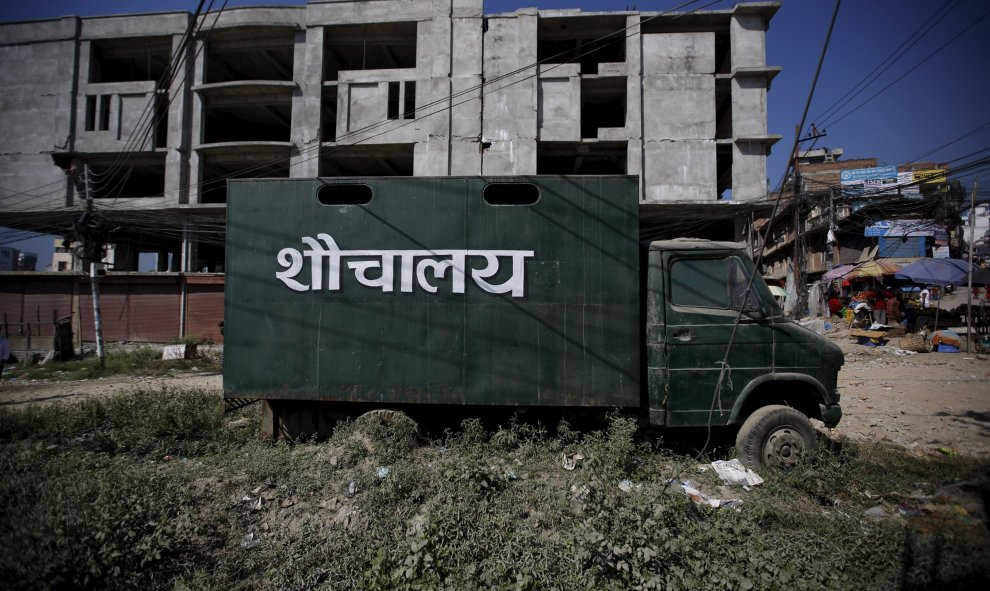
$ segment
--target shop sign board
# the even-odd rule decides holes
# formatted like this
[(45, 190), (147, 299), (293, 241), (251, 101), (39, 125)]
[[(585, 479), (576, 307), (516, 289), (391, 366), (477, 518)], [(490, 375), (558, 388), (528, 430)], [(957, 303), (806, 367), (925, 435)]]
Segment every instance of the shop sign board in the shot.
[(896, 166), (872, 167), (871, 168), (842, 170), (840, 174), (840, 183), (842, 195), (848, 197), (863, 197), (898, 194), (910, 198), (921, 198), (920, 185), (925, 184), (934, 184), (946, 182), (946, 171), (942, 169), (928, 169), (917, 171), (898, 172)]
[(896, 166), (886, 166), (861, 169), (852, 169), (840, 171), (840, 183), (843, 196), (865, 196), (894, 193), (898, 184), (898, 174)]
[(864, 231), (864, 237), (905, 237), (932, 236), (939, 240), (948, 240), (947, 231), (933, 220), (927, 219), (900, 219), (896, 220), (880, 220), (866, 227)]

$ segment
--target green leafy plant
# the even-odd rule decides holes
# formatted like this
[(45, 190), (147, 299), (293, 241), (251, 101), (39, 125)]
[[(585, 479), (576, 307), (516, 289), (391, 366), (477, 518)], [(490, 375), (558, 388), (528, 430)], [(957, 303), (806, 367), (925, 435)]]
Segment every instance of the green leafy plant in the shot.
[[(765, 474), (766, 484), (751, 491), (723, 490), (714, 475), (697, 473), (695, 460), (646, 444), (633, 419), (612, 414), (600, 430), (582, 432), (561, 421), (552, 435), (537, 423), (512, 419), (489, 430), (472, 418), (429, 442), (382, 422), (343, 421), (325, 442), (271, 442), (258, 439), (256, 407), (224, 415), (217, 393), (138, 390), (76, 404), (0, 409), (0, 538), (17, 552), (0, 552), (0, 576), (7, 588), (204, 589), (708, 589), (982, 588), (990, 575), (990, 537), (980, 518), (962, 502), (937, 492), (946, 486), (975, 500), (987, 494), (985, 480), (990, 464), (978, 459), (917, 457), (893, 446), (850, 443), (820, 454), (804, 470)], [(716, 494), (742, 497), (740, 511), (696, 505), (668, 480), (676, 475)], [(581, 453), (573, 470), (563, 469), (561, 454)], [(887, 517), (872, 520), (863, 512), (880, 505)], [(904, 499), (929, 498), (923, 511)]]

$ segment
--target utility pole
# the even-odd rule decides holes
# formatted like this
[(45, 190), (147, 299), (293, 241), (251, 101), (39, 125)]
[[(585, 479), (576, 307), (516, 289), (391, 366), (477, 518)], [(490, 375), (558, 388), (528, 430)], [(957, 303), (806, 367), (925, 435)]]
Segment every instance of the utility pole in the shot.
[(803, 262), (804, 252), (801, 226), (803, 215), (804, 196), (802, 188), (801, 175), (799, 169), (799, 145), (803, 142), (816, 140), (827, 135), (824, 129), (820, 130), (812, 123), (808, 136), (801, 138), (799, 125), (795, 125), (795, 135), (796, 139), (794, 152), (792, 156), (792, 168), (794, 172), (794, 191), (793, 200), (794, 212), (793, 216), (794, 232), (794, 248), (792, 264), (796, 297), (796, 301), (792, 311), (796, 311), (796, 317), (800, 317), (807, 303), (807, 294), (805, 290), (805, 282), (803, 278)]
[[(102, 249), (102, 241), (91, 232), (86, 232), (83, 236), (84, 242), (83, 251), (89, 259), (90, 271), (90, 282), (94, 316), (97, 357), (101, 368), (105, 366), (105, 354), (103, 344), (103, 340), (97, 267)], [(84, 164), (84, 176), (86, 199), (86, 212), (91, 221), (93, 214), (93, 203), (90, 168), (88, 164)]]
[(969, 226), (970, 232), (968, 250), (969, 255), (968, 259), (969, 263), (967, 299), (967, 329), (966, 352), (970, 354), (971, 348), (971, 342), (973, 338), (972, 307), (972, 280), (975, 233), (975, 211), (978, 182), (975, 179), (971, 196), (971, 206), (969, 209)]
[[(793, 154), (794, 188), (793, 204), (794, 210), (793, 217), (794, 233), (793, 272), (796, 301), (791, 311), (795, 314), (795, 318), (800, 318), (803, 312), (805, 298), (804, 293), (804, 282), (802, 278), (802, 267), (801, 228), (800, 229), (802, 204), (801, 176), (798, 165), (798, 145), (801, 140), (795, 143), (795, 150)], [(800, 138), (800, 128), (796, 124), (795, 129), (795, 136)]]

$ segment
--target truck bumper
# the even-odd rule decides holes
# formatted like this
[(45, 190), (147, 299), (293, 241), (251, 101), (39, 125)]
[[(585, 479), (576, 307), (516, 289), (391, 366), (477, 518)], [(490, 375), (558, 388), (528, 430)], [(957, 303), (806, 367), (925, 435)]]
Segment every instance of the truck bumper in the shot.
[(829, 405), (819, 404), (822, 420), (825, 426), (829, 428), (834, 428), (840, 420), (842, 415), (842, 410), (838, 403)]

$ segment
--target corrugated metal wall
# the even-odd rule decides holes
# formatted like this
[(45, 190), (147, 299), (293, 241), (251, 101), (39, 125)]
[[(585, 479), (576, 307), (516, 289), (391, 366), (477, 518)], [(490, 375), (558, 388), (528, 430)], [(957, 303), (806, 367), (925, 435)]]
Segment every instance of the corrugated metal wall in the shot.
[[(217, 323), (223, 319), (224, 276), (186, 276), (176, 275), (146, 275), (108, 276), (100, 279), (101, 318), (105, 341), (148, 342), (169, 342), (182, 335), (192, 335), (223, 342)], [(51, 337), (53, 314), (62, 317), (78, 312), (81, 317), (74, 323), (74, 332), (81, 329), (83, 341), (94, 341), (94, 325), (89, 279), (83, 276), (40, 274), (0, 274), (0, 320), (11, 324), (32, 323), (32, 334)], [(185, 290), (185, 330), (182, 331), (182, 298)]]
[(929, 240), (923, 236), (913, 236), (909, 237), (880, 237), (879, 242), (878, 257), (897, 258), (922, 257), (926, 256), (926, 242)]
[(186, 334), (199, 336), (218, 342), (223, 342), (223, 335), (220, 334), (219, 323), (224, 317), (224, 277), (187, 277), (186, 309)]

